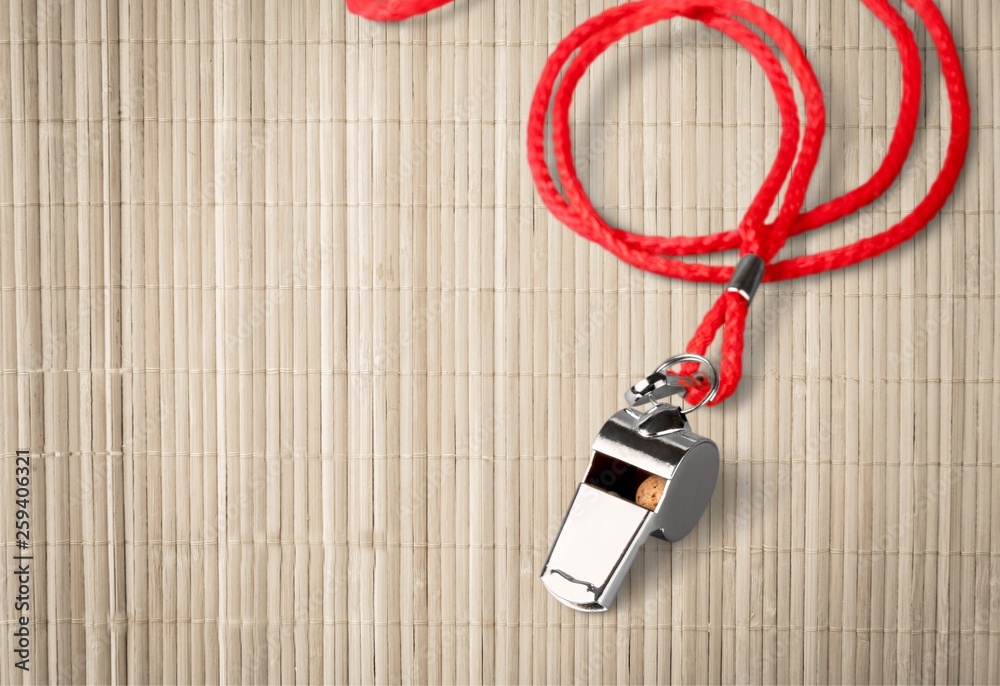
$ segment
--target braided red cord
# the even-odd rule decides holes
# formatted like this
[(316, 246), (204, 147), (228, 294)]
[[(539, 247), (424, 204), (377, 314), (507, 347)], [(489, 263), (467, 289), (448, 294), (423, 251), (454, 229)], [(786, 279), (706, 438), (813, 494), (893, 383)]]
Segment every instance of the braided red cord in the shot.
[[(913, 143), (921, 99), (922, 75), (918, 49), (908, 24), (886, 0), (861, 0), (889, 29), (898, 46), (902, 67), (902, 99), (896, 129), (884, 160), (870, 179), (849, 193), (803, 213), (802, 206), (821, 149), (826, 124), (822, 91), (801, 46), (788, 29), (772, 15), (746, 0), (638, 0), (605, 11), (578, 26), (556, 47), (542, 71), (528, 118), (528, 159), (540, 197), (555, 217), (582, 236), (603, 246), (623, 261), (653, 273), (690, 280), (726, 283), (734, 268), (670, 259), (734, 249), (760, 257), (767, 264), (764, 279), (770, 281), (794, 278), (845, 267), (886, 252), (915, 236), (942, 208), (953, 191), (965, 161), (970, 134), (970, 107), (964, 74), (952, 34), (933, 0), (907, 0), (924, 23), (937, 49), (951, 108), (951, 132), (943, 167), (922, 202), (898, 224), (878, 234), (830, 251), (772, 262), (789, 238), (849, 216), (881, 196), (898, 178)], [(737, 229), (699, 237), (642, 236), (607, 224), (594, 209), (575, 171), (568, 116), (574, 89), (592, 62), (614, 42), (651, 24), (680, 16), (694, 19), (723, 32), (745, 47), (762, 67), (775, 93), (782, 123), (780, 144), (772, 167)], [(708, 312), (689, 343), (687, 351), (703, 355), (722, 327), (723, 331), (720, 389), (712, 404), (721, 402), (735, 391), (742, 373), (743, 341), (748, 302), (738, 293), (724, 292)], [(351, 11), (379, 20), (397, 20), (441, 6), (450, 0), (347, 0)], [(747, 24), (756, 26), (771, 39), (784, 56), (804, 95), (805, 129), (800, 133), (800, 118), (792, 87), (777, 55)], [(545, 126), (550, 103), (558, 187), (545, 158)], [(788, 186), (774, 222), (765, 221), (786, 181)], [(696, 403), (707, 389), (695, 388), (688, 393), (688, 400)]]
[[(804, 215), (800, 211), (819, 153), (826, 124), (821, 91), (801, 47), (787, 29), (769, 13), (744, 0), (641, 0), (602, 13), (571, 32), (551, 55), (539, 81), (528, 122), (528, 159), (541, 197), (556, 217), (585, 237), (597, 242), (624, 261), (651, 272), (690, 280), (723, 282), (731, 278), (732, 268), (685, 262), (668, 258), (740, 247), (741, 254), (755, 254), (767, 262), (766, 280), (791, 278), (843, 267), (885, 252), (913, 236), (941, 209), (954, 187), (963, 165), (969, 137), (969, 106), (963, 74), (951, 34), (935, 5), (928, 0), (908, 0), (926, 23), (940, 54), (952, 109), (952, 134), (943, 169), (923, 202), (899, 224), (875, 236), (838, 249), (775, 263), (770, 262), (791, 236), (847, 216), (881, 195), (900, 173), (912, 144), (920, 102), (921, 68), (915, 40), (902, 18), (885, 0), (865, 0), (865, 4), (888, 26), (899, 46), (903, 70), (903, 96), (898, 125), (884, 162), (870, 180), (855, 190)], [(782, 120), (782, 139), (773, 167), (737, 230), (707, 237), (673, 239), (641, 236), (607, 225), (593, 208), (574, 170), (568, 120), (569, 107), (575, 86), (588, 66), (608, 45), (647, 25), (677, 16), (691, 17), (723, 31), (745, 46), (760, 63), (774, 88)], [(703, 355), (721, 327), (723, 331), (720, 390), (714, 402), (719, 402), (734, 392), (742, 372), (742, 342), (747, 302), (736, 293), (723, 293), (690, 342), (687, 351)], [(776, 56), (733, 25), (739, 22), (719, 20), (725, 16), (738, 18), (761, 28), (783, 52), (805, 95), (806, 129), (799, 148), (797, 108), (784, 86), (784, 73)], [(545, 161), (544, 127), (551, 100), (556, 169), (563, 189), (560, 193)], [(774, 223), (763, 223), (790, 172), (789, 187)], [(703, 389), (693, 389), (688, 398), (696, 403)]]
[(347, 0), (347, 7), (350, 12), (372, 20), (385, 22), (394, 21), (400, 21), (410, 17), (428, 12), (452, 1), (450, 0)]

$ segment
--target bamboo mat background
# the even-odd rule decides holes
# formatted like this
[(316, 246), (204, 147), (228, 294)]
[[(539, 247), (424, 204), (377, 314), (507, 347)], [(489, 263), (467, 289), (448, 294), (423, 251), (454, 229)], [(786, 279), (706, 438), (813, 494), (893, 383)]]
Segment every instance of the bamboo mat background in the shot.
[[(724, 406), (696, 413), (694, 429), (718, 441), (725, 460), (710, 512), (683, 543), (647, 542), (610, 613), (576, 614), (550, 600), (537, 577), (601, 422), (617, 408), (624, 388), (683, 345), (718, 290), (639, 274), (562, 227), (540, 206), (524, 160), (525, 118), (537, 75), (557, 40), (614, 0), (464, 0), (425, 17), (387, 27), (348, 16), (341, 1), (10, 0), (0, 12), (0, 427), (3, 473), (0, 682), (525, 682), (596, 683), (803, 682), (1000, 682), (1000, 472), (993, 463), (1000, 427), (995, 158), (1000, 154), (1000, 2), (941, 1), (962, 49), (973, 98), (974, 130), (969, 166), (956, 195), (930, 229), (897, 252), (842, 272), (766, 286), (752, 308), (744, 384)], [(684, 21), (638, 33), (603, 56), (582, 82), (574, 113), (578, 165), (598, 208), (609, 219), (646, 232), (693, 235), (735, 226), (776, 149), (778, 116), (759, 69), (729, 41)], [(808, 204), (842, 193), (867, 178), (886, 149), (898, 102), (898, 59), (887, 34), (856, 0), (765, 1), (805, 44), (827, 94), (830, 131)], [(794, 243), (788, 254), (838, 245), (887, 226), (918, 202), (941, 162), (949, 124), (935, 54), (925, 49), (929, 91), (916, 149), (899, 187), (860, 216)], [(32, 450), (33, 672), (27, 677), (13, 668), (14, 449)]]

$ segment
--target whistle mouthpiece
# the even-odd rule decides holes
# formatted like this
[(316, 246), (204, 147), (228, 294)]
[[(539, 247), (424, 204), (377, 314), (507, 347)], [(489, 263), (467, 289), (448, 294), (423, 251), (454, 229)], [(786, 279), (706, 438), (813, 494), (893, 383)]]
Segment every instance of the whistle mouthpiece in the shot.
[(650, 534), (669, 541), (679, 541), (695, 526), (710, 501), (717, 480), (720, 454), (712, 440), (694, 434), (678, 407), (656, 403), (647, 413), (630, 408), (619, 411), (603, 427), (596, 438), (587, 472), (578, 487), (541, 574), (542, 582), (553, 596), (562, 603), (577, 610), (593, 612), (604, 611), (610, 607), (641, 545)]

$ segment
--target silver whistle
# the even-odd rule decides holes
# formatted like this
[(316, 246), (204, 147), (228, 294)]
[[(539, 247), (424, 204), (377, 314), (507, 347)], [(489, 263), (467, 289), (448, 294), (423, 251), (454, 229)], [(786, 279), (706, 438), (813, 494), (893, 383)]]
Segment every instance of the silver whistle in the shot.
[[(671, 542), (681, 539), (696, 525), (711, 499), (719, 471), (719, 452), (714, 442), (691, 431), (686, 415), (712, 399), (718, 388), (718, 374), (708, 360), (698, 355), (680, 355), (667, 361), (626, 393), (627, 406), (605, 423), (593, 444), (591, 460), (566, 515), (541, 574), (542, 583), (563, 604), (581, 611), (604, 611), (609, 608), (641, 545), (650, 534)], [(712, 370), (711, 391), (697, 406), (686, 409), (662, 402), (667, 397), (684, 393), (694, 380), (667, 371), (680, 362), (698, 362)]]

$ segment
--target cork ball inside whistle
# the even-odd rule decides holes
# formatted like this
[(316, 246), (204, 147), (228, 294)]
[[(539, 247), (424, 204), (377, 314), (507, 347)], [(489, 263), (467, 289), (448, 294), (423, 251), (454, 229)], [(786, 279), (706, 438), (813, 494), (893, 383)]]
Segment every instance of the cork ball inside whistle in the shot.
[(662, 477), (655, 475), (649, 475), (639, 486), (636, 493), (636, 503), (641, 506), (649, 510), (654, 510), (662, 497), (666, 484), (666, 480)]

